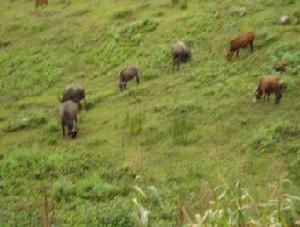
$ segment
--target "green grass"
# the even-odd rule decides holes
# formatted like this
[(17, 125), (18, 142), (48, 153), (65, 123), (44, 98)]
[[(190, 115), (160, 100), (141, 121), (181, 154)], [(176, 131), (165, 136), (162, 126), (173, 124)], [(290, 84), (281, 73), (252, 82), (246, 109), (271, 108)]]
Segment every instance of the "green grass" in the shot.
[[(3, 0), (0, 9), (0, 201), (0, 225), (17, 226), (41, 224), (43, 201), (42, 187), (48, 187), (53, 223), (59, 226), (66, 224), (74, 226), (86, 225), (131, 226), (136, 224), (135, 209), (132, 199), (135, 195), (134, 185), (138, 185), (144, 189), (155, 185), (165, 208), (147, 202), (153, 226), (172, 226), (178, 221), (177, 208), (179, 204), (185, 204), (189, 214), (206, 212), (200, 189), (207, 184), (213, 188), (226, 185), (234, 191), (236, 182), (240, 182), (255, 197), (255, 201), (268, 201), (271, 192), (267, 185), (283, 176), (294, 182), (286, 189), (288, 193), (300, 196), (300, 133), (299, 74), (300, 67), (299, 34), (299, 2), (290, 0), (218, 1), (125, 0), (119, 1), (105, 0), (49, 1), (49, 5), (36, 9), (32, 1), (23, 0), (19, 1)], [(84, 86), (89, 109), (80, 112), (78, 140), (63, 139), (57, 116), (59, 105), (57, 95), (61, 96), (64, 86), (72, 82)], [(287, 85), (280, 104), (275, 106), (273, 95), (269, 103), (252, 103), (253, 96), (259, 77), (276, 73), (271, 69), (279, 58), (289, 61), (288, 71), (282, 75)], [(224, 56), (230, 38), (243, 31), (252, 30), (256, 33), (254, 53), (250, 55), (247, 50), (241, 50), (239, 58), (226, 63)], [(183, 65), (179, 72), (171, 73), (172, 62), (170, 48), (176, 40), (183, 40), (191, 47), (192, 61)], [(117, 85), (117, 74), (124, 66), (139, 64), (141, 84), (130, 81), (125, 92), (119, 93)], [(291, 24), (282, 26), (277, 24), (277, 19), (283, 12), (291, 16)], [(246, 7), (246, 13), (244, 17), (232, 16), (233, 7)], [(221, 18), (213, 17), (216, 10)], [(298, 202), (296, 218), (300, 210)]]

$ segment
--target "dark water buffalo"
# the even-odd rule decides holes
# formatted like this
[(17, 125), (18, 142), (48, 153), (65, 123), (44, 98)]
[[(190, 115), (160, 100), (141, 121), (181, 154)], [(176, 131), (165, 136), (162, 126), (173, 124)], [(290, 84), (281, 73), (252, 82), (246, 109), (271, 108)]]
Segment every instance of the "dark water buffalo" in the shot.
[(85, 108), (87, 109), (87, 105), (85, 97), (85, 89), (83, 87), (76, 85), (69, 85), (65, 87), (63, 94), (63, 99), (59, 98), (59, 101), (63, 103), (69, 100), (71, 100), (75, 102), (79, 105), (80, 105), (80, 101), (83, 99), (85, 104)]
[(172, 71), (173, 72), (176, 65), (177, 65), (177, 69), (178, 71), (180, 67), (180, 63), (185, 62), (186, 62), (191, 58), (191, 54), (189, 49), (185, 43), (181, 41), (178, 42), (172, 45), (173, 64)]
[(65, 127), (69, 128), (68, 129), (68, 134), (71, 138), (75, 139), (77, 135), (78, 131), (77, 122), (78, 106), (79, 105), (71, 100), (67, 100), (69, 101), (64, 102), (59, 112), (59, 116), (61, 123), (63, 131), (63, 136), (65, 136)]
[(132, 66), (125, 68), (119, 73), (118, 80), (119, 78), (118, 84), (120, 91), (122, 91), (126, 89), (127, 82), (131, 80), (135, 77), (136, 77), (136, 81), (138, 85), (139, 81), (140, 83), (138, 73), (139, 75), (139, 70), (137, 66)]
[(269, 99), (270, 93), (275, 93), (276, 98), (275, 99), (275, 103), (278, 105), (282, 96), (283, 85), (283, 81), (281, 80), (279, 76), (265, 76), (260, 79), (259, 83), (254, 95), (255, 95), (255, 97), (254, 101), (259, 100), (260, 100), (262, 96), (264, 102), (267, 95), (267, 102)]

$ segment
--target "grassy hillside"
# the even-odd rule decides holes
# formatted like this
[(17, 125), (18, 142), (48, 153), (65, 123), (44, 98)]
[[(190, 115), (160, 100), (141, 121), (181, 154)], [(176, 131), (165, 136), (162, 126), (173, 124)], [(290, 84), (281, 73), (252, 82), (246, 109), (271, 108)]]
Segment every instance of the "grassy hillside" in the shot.
[[(169, 0), (49, 0), (49, 5), (37, 9), (31, 0), (2, 0), (0, 4), (0, 173), (0, 225), (16, 226), (39, 225), (43, 216), (43, 197), (42, 188), (47, 188), (52, 223), (58, 226), (67, 225), (131, 226), (139, 222), (135, 218), (137, 206), (132, 201), (136, 196), (145, 209), (150, 210), (150, 219), (153, 226), (173, 226), (182, 219), (178, 213), (178, 206), (184, 207), (192, 218), (195, 213), (203, 213), (209, 205), (208, 200), (218, 200), (218, 190), (234, 191), (237, 181), (253, 196), (251, 205), (268, 201), (274, 197), (274, 188), (270, 187), (271, 182), (284, 182), (286, 178), (293, 182), (284, 188), (285, 193), (300, 196), (300, 119), (299, 86), (300, 52), (299, 25), (300, 1), (295, 0), (211, 1), (192, 0), (174, 4)], [(89, 110), (80, 112), (78, 140), (63, 139), (60, 125), (57, 119), (58, 102), (57, 95), (61, 96), (64, 86), (71, 83), (80, 84), (86, 88)], [(268, 103), (252, 103), (253, 93), (259, 78), (264, 75), (276, 74), (271, 68), (279, 58), (289, 61), (288, 72), (281, 75), (286, 82), (286, 87), (280, 104)], [(254, 54), (242, 49), (238, 60), (235, 56), (231, 62), (225, 61), (224, 56), (230, 38), (243, 31), (255, 30)], [(192, 61), (182, 66), (179, 72), (171, 73), (172, 61), (170, 47), (176, 40), (183, 40), (191, 47)], [(133, 64), (139, 64), (141, 83), (129, 82), (126, 92), (120, 93), (117, 86), (117, 74), (124, 67)], [(270, 207), (257, 213), (251, 209), (246, 211), (244, 217), (247, 222), (276, 208)], [(300, 205), (298, 201), (294, 215), (283, 213), (285, 223), (292, 223), (299, 215)], [(290, 25), (277, 25), (277, 18), (286, 12), (291, 18)], [(152, 185), (160, 196), (143, 198), (139, 189), (151, 194)], [(241, 17), (234, 14), (235, 7), (246, 6), (246, 15)], [(220, 206), (229, 206), (228, 202), (220, 202)], [(219, 17), (214, 16), (217, 10)]]

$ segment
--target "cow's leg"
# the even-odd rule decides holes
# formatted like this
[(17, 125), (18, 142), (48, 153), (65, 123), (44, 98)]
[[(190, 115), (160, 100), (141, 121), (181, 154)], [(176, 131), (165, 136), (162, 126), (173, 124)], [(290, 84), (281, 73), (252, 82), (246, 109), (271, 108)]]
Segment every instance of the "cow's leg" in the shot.
[(267, 103), (269, 101), (270, 91), (267, 91)]
[(264, 103), (266, 98), (267, 92), (266, 94), (265, 90), (262, 90), (263, 101)]
[(65, 127), (63, 123), (62, 125), (63, 137), (65, 137)]
[(174, 56), (173, 60), (173, 64), (172, 71), (173, 73), (175, 68), (176, 62), (176, 58)]
[(88, 109), (86, 99), (84, 96), (84, 101), (86, 111)]
[(276, 95), (275, 102), (277, 104), (279, 104), (280, 100), (282, 96), (281, 90), (277, 90), (279, 91), (276, 91)]
[(250, 49), (251, 53), (252, 53), (254, 49), (253, 42), (252, 40), (250, 43)]
[(239, 49), (237, 49), (236, 51), (236, 55), (238, 58), (239, 53)]

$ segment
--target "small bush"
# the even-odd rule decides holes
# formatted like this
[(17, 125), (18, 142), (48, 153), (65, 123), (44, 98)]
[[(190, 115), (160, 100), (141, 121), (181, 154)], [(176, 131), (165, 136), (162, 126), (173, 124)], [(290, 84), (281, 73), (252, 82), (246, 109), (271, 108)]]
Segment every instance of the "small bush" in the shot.
[(269, 127), (264, 127), (259, 129), (256, 136), (254, 144), (263, 152), (268, 151), (272, 151), (272, 149), (274, 149), (279, 140), (283, 126), (281, 123), (279, 123)]

